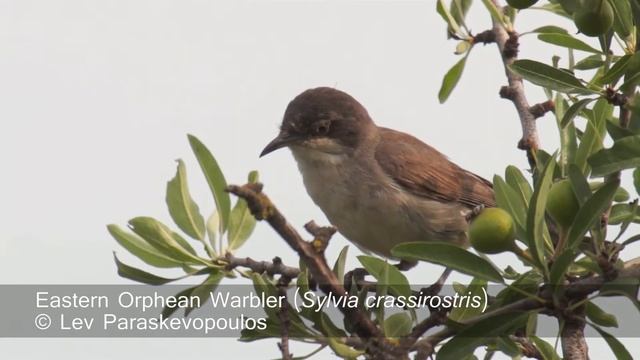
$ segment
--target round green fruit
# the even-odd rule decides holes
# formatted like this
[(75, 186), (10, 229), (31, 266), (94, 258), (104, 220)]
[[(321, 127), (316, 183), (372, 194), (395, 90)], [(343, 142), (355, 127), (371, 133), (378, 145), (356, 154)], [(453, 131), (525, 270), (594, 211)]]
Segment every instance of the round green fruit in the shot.
[(480, 252), (490, 254), (495, 254), (510, 250), (514, 248), (516, 235), (514, 222), (509, 213), (499, 208), (487, 208), (482, 211), (471, 223), (469, 227), (469, 240), (474, 249)]
[(613, 24), (614, 18), (614, 13), (613, 9), (607, 0), (585, 0), (579, 9), (575, 11), (573, 18), (576, 26), (581, 33), (588, 36), (598, 36), (607, 32)]
[(562, 180), (553, 184), (548, 194), (546, 209), (549, 214), (558, 225), (566, 229), (566, 228), (570, 227), (580, 207), (577, 197), (576, 197), (571, 184), (569, 180)]
[(507, 0), (508, 5), (516, 9), (525, 9), (535, 4), (538, 0)]
[(569, 15), (573, 15), (576, 10), (578, 10), (578, 9), (580, 5), (580, 1), (578, 0), (558, 0), (558, 2), (566, 13)]

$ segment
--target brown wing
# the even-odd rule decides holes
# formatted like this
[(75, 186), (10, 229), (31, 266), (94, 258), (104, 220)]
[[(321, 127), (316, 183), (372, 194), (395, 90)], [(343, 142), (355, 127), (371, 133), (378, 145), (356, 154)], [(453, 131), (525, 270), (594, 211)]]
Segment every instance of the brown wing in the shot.
[(472, 208), (481, 204), (490, 207), (495, 206), (494, 194), (491, 183), (481, 177), (461, 168), (450, 161), (442, 154), (435, 149), (412, 136), (389, 129), (381, 128), (381, 134), (382, 138), (375, 151), (375, 157), (382, 168), (401, 188), (416, 195), (431, 199), (447, 202), (458, 202)]

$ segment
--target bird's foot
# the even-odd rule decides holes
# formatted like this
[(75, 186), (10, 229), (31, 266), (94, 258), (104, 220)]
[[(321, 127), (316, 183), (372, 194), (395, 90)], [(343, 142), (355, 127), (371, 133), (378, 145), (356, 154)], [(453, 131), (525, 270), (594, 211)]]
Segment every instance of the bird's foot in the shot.
[(411, 269), (417, 265), (417, 261), (405, 260), (404, 259), (394, 266), (399, 270), (402, 271), (407, 271)]
[(481, 204), (463, 213), (464, 216), (467, 222), (470, 222), (481, 213), (485, 206)]

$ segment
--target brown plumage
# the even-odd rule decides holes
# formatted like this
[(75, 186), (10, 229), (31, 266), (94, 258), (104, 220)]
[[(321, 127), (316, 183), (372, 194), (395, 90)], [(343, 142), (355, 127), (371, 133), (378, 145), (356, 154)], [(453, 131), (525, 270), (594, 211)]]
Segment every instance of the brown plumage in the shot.
[(441, 153), (413, 136), (390, 129), (380, 127), (380, 134), (382, 138), (375, 150), (375, 157), (382, 168), (397, 184), (405, 190), (418, 196), (445, 202), (458, 202), (471, 208), (481, 205), (489, 207), (495, 206), (494, 194), (491, 183), (487, 180), (462, 168), (450, 161)]

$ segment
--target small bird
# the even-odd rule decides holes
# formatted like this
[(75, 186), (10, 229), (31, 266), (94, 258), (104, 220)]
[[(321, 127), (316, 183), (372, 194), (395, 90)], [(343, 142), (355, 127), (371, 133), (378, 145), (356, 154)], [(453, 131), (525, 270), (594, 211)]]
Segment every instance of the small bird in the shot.
[(373, 121), (364, 107), (350, 95), (334, 88), (320, 87), (304, 91), (288, 104), (278, 135), (262, 150), (261, 157), (283, 147), (289, 147), (296, 161), (308, 194), (341, 234), (364, 251), (392, 259), (391, 249), (399, 243), (419, 241), (442, 241), (468, 247), (466, 232), (468, 225), (465, 215), (481, 205), (488, 207), (495, 206), (494, 193), (490, 182), (456, 165), (435, 149), (409, 134), (378, 126)]

